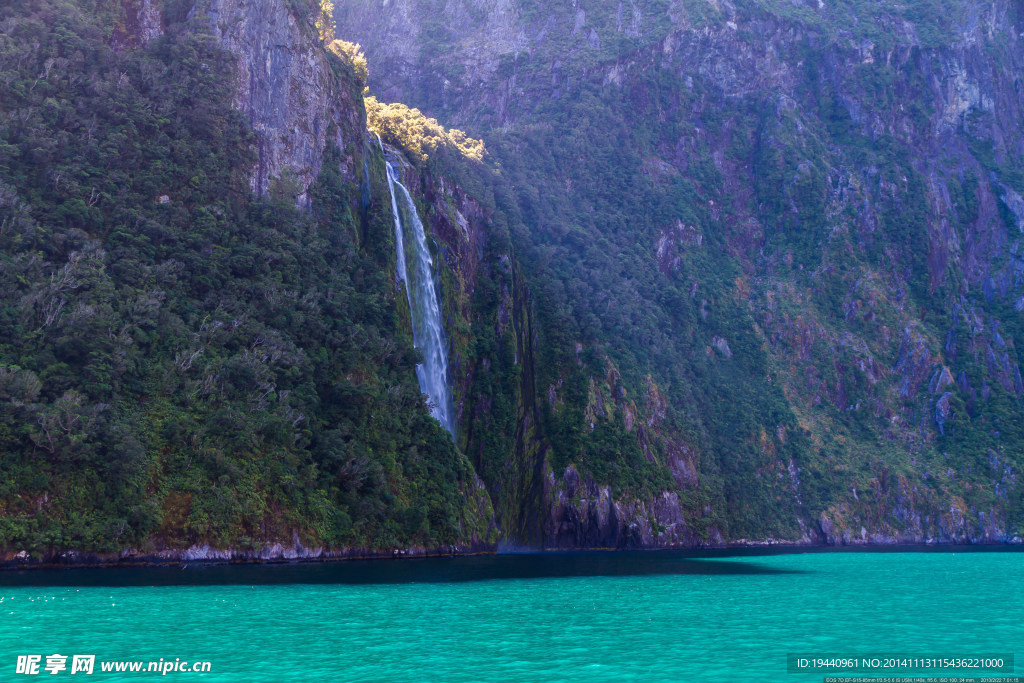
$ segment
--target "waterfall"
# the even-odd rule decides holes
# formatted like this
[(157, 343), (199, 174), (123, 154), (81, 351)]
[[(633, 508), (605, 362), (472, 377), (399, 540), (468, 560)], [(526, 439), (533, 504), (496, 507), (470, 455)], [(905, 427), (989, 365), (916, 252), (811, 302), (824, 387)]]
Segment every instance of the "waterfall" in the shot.
[[(394, 219), (398, 278), (404, 283), (411, 314), (414, 345), (423, 354), (423, 362), (417, 365), (416, 372), (421, 391), (428, 395), (432, 414), (454, 438), (455, 434), (451, 393), (448, 384), (447, 345), (441, 319), (440, 300), (434, 278), (433, 267), (424, 229), (411, 195), (399, 180), (393, 166), (385, 159), (388, 184)], [(406, 255), (405, 234), (407, 228), (411, 234), (408, 261)], [(399, 199), (407, 212), (405, 222), (400, 211)], [(406, 264), (412, 262), (411, 272)]]

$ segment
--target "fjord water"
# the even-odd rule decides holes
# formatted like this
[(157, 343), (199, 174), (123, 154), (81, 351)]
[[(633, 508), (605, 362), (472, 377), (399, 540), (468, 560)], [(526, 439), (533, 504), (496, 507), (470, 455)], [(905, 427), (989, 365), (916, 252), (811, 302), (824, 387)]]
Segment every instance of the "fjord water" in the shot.
[[(675, 552), (534, 555), (297, 565), (0, 572), (0, 680), (12, 679), (17, 654), (97, 654), (97, 660), (179, 658), (213, 662), (210, 674), (170, 673), (173, 680), (262, 681), (752, 681), (821, 682), (822, 675), (786, 674), (786, 653), (1016, 653), (1018, 674), (1024, 657), (1024, 552), (847, 552), (701, 557)], [(154, 674), (100, 674), (98, 680), (144, 680)]]
[[(410, 309), (414, 344), (423, 354), (423, 362), (417, 365), (416, 370), (420, 390), (429, 397), (433, 416), (455, 437), (452, 402), (448, 382), (447, 346), (441, 317), (440, 300), (434, 280), (433, 264), (426, 238), (425, 230), (411, 195), (398, 179), (390, 162), (385, 162), (394, 220), (398, 277), (404, 284)], [(412, 251), (412, 269), (407, 267), (407, 249)], [(412, 239), (407, 248), (405, 236), (408, 230)], [(378, 135), (377, 140), (383, 153), (383, 146)]]

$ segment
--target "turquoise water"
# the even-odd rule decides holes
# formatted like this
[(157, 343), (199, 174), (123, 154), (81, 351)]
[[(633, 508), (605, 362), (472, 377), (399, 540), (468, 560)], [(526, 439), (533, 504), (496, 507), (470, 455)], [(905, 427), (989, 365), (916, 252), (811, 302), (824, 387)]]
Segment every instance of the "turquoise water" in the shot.
[[(208, 660), (211, 673), (168, 673), (165, 680), (262, 681), (751, 681), (822, 682), (822, 674), (786, 674), (786, 653), (1016, 653), (1018, 673), (1024, 672), (1024, 552), (832, 552), (703, 558), (671, 553), (527, 556), (348, 563), (306, 566), (181, 568), (0, 573), (0, 680), (32, 680), (14, 674), (17, 654), (93, 654), (103, 660)], [(102, 674), (98, 666), (90, 680), (154, 680), (158, 673)], [(49, 681), (70, 676), (69, 670), (55, 676), (40, 672)]]

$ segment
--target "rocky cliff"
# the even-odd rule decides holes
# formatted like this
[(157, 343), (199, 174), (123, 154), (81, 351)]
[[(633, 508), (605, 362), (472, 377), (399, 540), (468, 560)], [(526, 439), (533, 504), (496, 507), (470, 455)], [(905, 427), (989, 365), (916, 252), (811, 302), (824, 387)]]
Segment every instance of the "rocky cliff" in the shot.
[(190, 21), (207, 21), (223, 47), (237, 56), (235, 106), (246, 115), (257, 140), (257, 157), (250, 181), (254, 194), (264, 195), (274, 180), (295, 185), (285, 190), (295, 194), (298, 205), (309, 208), (309, 186), (320, 173), (325, 149), (331, 144), (343, 151), (340, 167), (344, 180), (355, 183), (361, 165), (365, 125), (359, 85), (342, 78), (319, 39), (317, 23), (321, 16), (317, 9), (298, 3), (264, 2), (257, 0), (211, 0), (198, 2), (189, 13)]
[[(360, 83), (340, 72), (323, 45), (323, 10), (303, 3), (279, 3), (203, 0), (194, 3), (172, 4), (171, 9), (196, 26), (208, 27), (223, 47), (236, 57), (234, 106), (246, 115), (250, 126), (256, 134), (257, 156), (250, 178), (250, 189), (259, 196), (268, 192), (272, 181), (282, 183), (281, 192), (292, 193), (300, 207), (310, 208), (309, 188), (320, 172), (325, 149), (331, 144), (346, 152), (339, 167), (347, 181), (355, 182), (361, 165), (365, 124)], [(164, 33), (164, 25), (175, 17), (165, 17), (162, 4), (153, 0), (124, 0), (120, 3), (121, 15), (111, 38), (111, 45), (120, 50), (142, 48)]]
[(337, 2), (338, 35), (361, 42), (373, 67), (369, 86), (386, 98), (404, 101), (483, 137), (514, 187), (514, 243), (537, 301), (535, 391), (540, 443), (531, 458), (544, 483), (539, 514), (526, 537), (557, 546), (691, 543), (724, 539), (859, 542), (902, 540), (1000, 540), (1015, 536), (1020, 517), (1021, 387), (1017, 343), (1021, 333), (1021, 209), (1024, 114), (1020, 5), (1011, 2), (799, 5), (770, 2), (505, 2), (399, 0), (388, 4)]

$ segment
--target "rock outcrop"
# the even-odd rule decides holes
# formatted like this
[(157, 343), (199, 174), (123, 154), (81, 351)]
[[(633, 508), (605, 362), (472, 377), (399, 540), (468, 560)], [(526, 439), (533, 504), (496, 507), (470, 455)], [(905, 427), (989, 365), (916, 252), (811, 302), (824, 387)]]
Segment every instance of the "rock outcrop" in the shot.
[(308, 189), (321, 170), (325, 147), (330, 143), (343, 152), (342, 170), (343, 177), (354, 182), (361, 171), (365, 125), (361, 88), (354, 79), (347, 79), (319, 40), (315, 24), (316, 12), (307, 7), (305, 16), (298, 12), (304, 3), (273, 2), (266, 0), (202, 0), (192, 10), (189, 20), (207, 23), (223, 46), (238, 57), (235, 104), (246, 116), (257, 136), (258, 156), (250, 177), (251, 188), (258, 196), (267, 193), (274, 182), (282, 183), (282, 191), (294, 194), (297, 204), (307, 207), (309, 203)]

